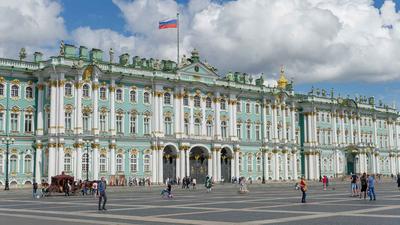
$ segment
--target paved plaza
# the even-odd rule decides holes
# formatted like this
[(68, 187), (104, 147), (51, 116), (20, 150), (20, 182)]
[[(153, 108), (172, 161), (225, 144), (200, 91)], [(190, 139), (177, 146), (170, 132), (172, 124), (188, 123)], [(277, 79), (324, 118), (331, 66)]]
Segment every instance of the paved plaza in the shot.
[(348, 184), (335, 184), (335, 190), (322, 191), (319, 184), (311, 185), (308, 194), (308, 203), (300, 204), (300, 192), (294, 190), (292, 184), (251, 185), (249, 194), (238, 194), (238, 189), (233, 185), (218, 185), (212, 193), (207, 193), (202, 186), (195, 190), (188, 190), (174, 189), (175, 198), (171, 200), (163, 200), (160, 196), (161, 187), (152, 187), (151, 191), (141, 187), (109, 188), (108, 197), (107, 211), (97, 211), (97, 200), (92, 196), (54, 196), (33, 200), (28, 190), (4, 192), (0, 191), (0, 224), (47, 224), (51, 225), (66, 224), (105, 224), (109, 225), (120, 224), (257, 224), (294, 224), (298, 225), (307, 224), (399, 224), (400, 218), (400, 193), (393, 182), (377, 184), (377, 201), (362, 200), (353, 197), (349, 197)]

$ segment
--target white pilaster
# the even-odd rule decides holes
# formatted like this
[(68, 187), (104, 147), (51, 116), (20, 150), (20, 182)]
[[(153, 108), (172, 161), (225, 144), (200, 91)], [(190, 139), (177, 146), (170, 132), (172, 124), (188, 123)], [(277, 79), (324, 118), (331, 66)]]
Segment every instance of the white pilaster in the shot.
[(77, 181), (82, 180), (82, 140), (80, 140), (78, 139), (74, 146), (75, 148), (75, 171), (74, 175)]
[(116, 160), (115, 156), (116, 157), (115, 153), (116, 147), (116, 143), (115, 139), (112, 139), (110, 145), (109, 143), (110, 153), (110, 173), (113, 177), (116, 173), (116, 161), (114, 160)]
[(163, 184), (164, 183), (163, 172), (163, 147), (160, 147), (159, 145), (158, 150), (158, 182), (159, 184)]
[(186, 176), (190, 176), (190, 153), (189, 149), (185, 149), (185, 159), (186, 163), (185, 161), (186, 169)]
[[(215, 119), (214, 130), (214, 136), (215, 140), (221, 140), (221, 129), (220, 112), (220, 94), (218, 91), (214, 93), (215, 97), (214, 104)], [(213, 169), (214, 171), (214, 168)]]
[(297, 180), (298, 175), (296, 174), (298, 173), (297, 168), (297, 152), (293, 151), (292, 152), (292, 166), (293, 170), (292, 168), (293, 174), (292, 179), (295, 180)]
[(186, 169), (185, 166), (185, 162), (186, 160), (185, 155), (185, 151), (184, 149), (180, 149), (180, 158), (179, 158), (181, 162), (180, 165), (181, 168), (180, 171), (181, 172), (180, 177), (181, 179), (186, 176), (185, 169)]
[(282, 164), (283, 162), (284, 172), (283, 170), (284, 174), (283, 179), (286, 180), (288, 180), (288, 170), (289, 166), (287, 162), (288, 157), (287, 152), (285, 152), (283, 153), (283, 157)]
[[(99, 85), (97, 77), (95, 77), (93, 82), (92, 85), (92, 94), (93, 98), (92, 99), (93, 109), (92, 128), (93, 133), (94, 135), (98, 135), (99, 133), (99, 121), (98, 102), (98, 93)], [(115, 100), (111, 100), (109, 101), (113, 101)]]
[(235, 175), (236, 177), (240, 177), (239, 164), (239, 149), (235, 149), (234, 153), (235, 155)]
[(217, 149), (217, 175), (216, 179), (217, 181), (221, 181), (221, 149)]
[[(115, 80), (113, 79), (111, 79), (110, 87), (109, 87), (110, 111), (110, 120), (109, 129), (112, 136), (114, 136), (116, 135), (115, 122), (115, 102)], [(154, 121), (153, 119), (152, 121)]]
[[(38, 90), (38, 94), (37, 99), (38, 97), (37, 115), (37, 119), (36, 134), (39, 135), (43, 135), (44, 131), (44, 115), (43, 111), (44, 107), (43, 103), (45, 102), (43, 100), (44, 96), (44, 92), (43, 90), (45, 86), (43, 83), (43, 79), (44, 78), (40, 77), (38, 79), (38, 86), (37, 84)], [(36, 182), (41, 182), (41, 181), (36, 179)], [(36, 167), (39, 168), (41, 167)], [(39, 170), (41, 169), (36, 169)]]
[(35, 181), (39, 184), (41, 184), (41, 179), (42, 175), (41, 171), (42, 159), (42, 145), (39, 140), (38, 142), (37, 140), (36, 153), (36, 168)]
[(93, 144), (92, 143), (93, 155), (93, 159), (92, 157), (93, 165), (93, 180), (98, 180), (99, 178), (99, 145), (99, 140), (97, 139), (96, 138)]

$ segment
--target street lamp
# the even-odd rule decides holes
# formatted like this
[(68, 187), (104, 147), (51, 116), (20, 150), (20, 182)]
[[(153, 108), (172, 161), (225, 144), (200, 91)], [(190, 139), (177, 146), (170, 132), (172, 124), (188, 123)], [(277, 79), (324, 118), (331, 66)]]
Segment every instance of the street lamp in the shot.
[(83, 143), (85, 143), (86, 153), (87, 151), (87, 156), (86, 160), (87, 158), (86, 169), (86, 181), (89, 181), (89, 148), (92, 143), (90, 140), (87, 140)]
[(265, 159), (266, 161), (265, 157), (265, 153), (266, 149), (265, 147), (261, 147), (260, 149), (262, 153), (262, 157), (263, 161), (262, 163), (263, 167), (261, 168), (263, 168), (262, 177), (262, 184), (265, 184), (266, 183), (265, 174), (265, 168), (266, 170), (265, 165)]
[(5, 189), (3, 190), (9, 190), (9, 146), (10, 144), (14, 144), (15, 140), (14, 138), (11, 138), (7, 136), (5, 139), (3, 136), (2, 141), (2, 143), (6, 145), (6, 169), (5, 174), (6, 172)]

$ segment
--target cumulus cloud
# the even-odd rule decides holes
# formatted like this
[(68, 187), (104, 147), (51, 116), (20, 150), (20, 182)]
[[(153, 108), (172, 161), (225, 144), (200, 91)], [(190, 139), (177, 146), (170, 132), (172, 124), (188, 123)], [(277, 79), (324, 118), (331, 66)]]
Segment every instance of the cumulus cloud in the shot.
[(67, 32), (64, 25), (64, 20), (60, 15), (62, 8), (58, 2), (49, 0), (14, 0), (10, 1), (0, 1), (0, 57), (17, 57), (19, 49), (22, 47), (26, 48), (28, 53), (39, 50), (49, 54), (55, 52), (60, 39), (67, 37)]

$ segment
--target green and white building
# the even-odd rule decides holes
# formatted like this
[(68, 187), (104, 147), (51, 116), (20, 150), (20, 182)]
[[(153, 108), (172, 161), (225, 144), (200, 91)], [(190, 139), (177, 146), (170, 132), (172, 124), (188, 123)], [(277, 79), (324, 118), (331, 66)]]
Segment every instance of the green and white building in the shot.
[[(198, 51), (194, 50), (189, 58), (183, 57), (179, 65), (174, 61), (139, 58), (124, 54), (114, 61), (114, 51), (109, 51), (109, 57), (104, 57), (101, 50), (62, 44), (59, 55), (45, 60), (40, 52), (34, 53), (34, 61), (26, 61), (22, 51), (20, 60), (0, 58), (0, 136), (15, 138), (15, 143), (9, 146), (9, 175), (11, 185), (21, 185), (32, 182), (34, 178), (39, 182), (47, 181), (53, 176), (64, 172), (73, 176), (78, 180), (106, 178), (113, 183), (131, 178), (150, 178), (153, 183), (160, 183), (169, 178), (195, 177), (201, 183), (207, 174), (220, 181), (242, 176), (260, 181), (265, 177), (266, 182), (297, 179), (303, 175), (309, 180), (318, 179), (322, 174), (334, 177), (363, 172), (388, 175), (400, 173), (400, 144), (398, 111), (394, 108), (375, 102), (373, 97), (354, 99), (337, 97), (330, 91), (316, 89), (306, 94), (298, 94), (293, 91), (293, 83), (287, 81), (283, 69), (277, 87), (265, 86), (263, 78), (254, 79), (246, 73), (219, 74), (215, 68), (201, 61)], [(5, 184), (6, 144), (0, 144), (0, 183)]]

